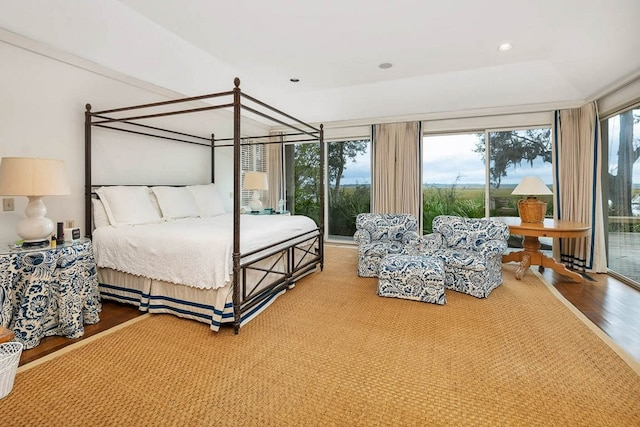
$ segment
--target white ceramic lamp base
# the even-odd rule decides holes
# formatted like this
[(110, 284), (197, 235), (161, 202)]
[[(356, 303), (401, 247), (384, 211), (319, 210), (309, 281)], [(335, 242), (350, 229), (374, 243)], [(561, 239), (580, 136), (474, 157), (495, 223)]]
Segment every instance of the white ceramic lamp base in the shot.
[(254, 190), (253, 196), (249, 203), (249, 206), (252, 212), (256, 212), (257, 211), (261, 212), (263, 210), (263, 206), (259, 198), (258, 192)]
[(24, 246), (43, 246), (48, 244), (49, 237), (52, 233), (54, 229), (54, 225), (52, 221), (45, 217), (47, 210), (42, 200), (42, 196), (29, 196), (29, 202), (25, 210), (26, 218), (22, 220), (18, 223), (17, 233), (24, 241)]

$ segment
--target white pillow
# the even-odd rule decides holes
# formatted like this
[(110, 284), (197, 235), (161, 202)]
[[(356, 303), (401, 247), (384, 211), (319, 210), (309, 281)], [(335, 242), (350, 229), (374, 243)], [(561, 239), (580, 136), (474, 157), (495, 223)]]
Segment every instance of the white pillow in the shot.
[(194, 198), (190, 192), (184, 187), (178, 187), (159, 186), (151, 188), (157, 199), (164, 221), (180, 218), (191, 217), (198, 217), (199, 213), (198, 207)]
[(110, 187), (100, 187), (96, 192), (103, 204), (111, 226), (133, 225), (137, 224), (156, 223), (160, 222), (161, 218), (160, 214), (153, 204), (151, 198), (151, 193), (148, 187), (144, 186), (114, 186)]
[(226, 213), (222, 199), (216, 188), (215, 184), (208, 184), (204, 185), (197, 185), (187, 186), (187, 188), (193, 196), (199, 209), (200, 217), (208, 217), (220, 215)]
[(105, 209), (104, 205), (100, 199), (94, 198), (92, 199), (93, 215), (93, 224), (95, 229), (106, 226), (110, 226), (110, 222)]

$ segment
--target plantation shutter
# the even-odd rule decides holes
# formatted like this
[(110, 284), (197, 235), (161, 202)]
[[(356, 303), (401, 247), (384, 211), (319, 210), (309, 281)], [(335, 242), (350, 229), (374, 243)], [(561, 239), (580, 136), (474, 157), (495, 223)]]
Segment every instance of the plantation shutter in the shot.
[[(244, 143), (241, 146), (241, 168), (243, 172), (250, 171), (267, 172), (267, 167), (265, 145), (256, 143)], [(254, 192), (252, 191), (242, 189), (241, 194), (241, 206), (247, 206)], [(265, 191), (260, 190), (260, 198), (264, 200)], [(244, 173), (242, 178), (244, 179)]]

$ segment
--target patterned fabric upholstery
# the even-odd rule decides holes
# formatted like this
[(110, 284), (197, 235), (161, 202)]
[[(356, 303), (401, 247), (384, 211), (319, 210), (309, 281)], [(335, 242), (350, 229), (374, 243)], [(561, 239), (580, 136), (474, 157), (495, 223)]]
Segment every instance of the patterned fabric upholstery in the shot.
[(378, 292), (379, 296), (400, 298), (443, 305), (446, 301), (444, 282), (445, 273), (442, 261), (437, 258), (419, 255), (415, 256), (394, 254), (385, 256), (381, 262), (379, 271)]
[(405, 245), (419, 237), (417, 219), (411, 214), (388, 214), (362, 213), (356, 217), (356, 231), (353, 238), (358, 245), (358, 276), (363, 277), (378, 277), (379, 264), (385, 255), (402, 253)]
[(486, 298), (491, 291), (503, 282), (502, 269), (502, 255), (507, 246), (507, 240), (509, 236), (509, 230), (507, 225), (498, 221), (481, 218), (468, 218), (442, 215), (434, 218), (432, 225), (433, 233), (418, 238), (405, 248), (404, 253), (412, 255), (421, 254), (439, 258), (444, 262), (445, 272), (445, 284), (446, 288), (465, 293), (480, 298)]
[(77, 338), (84, 334), (84, 325), (98, 323), (101, 306), (96, 267), (91, 240), (83, 239), (56, 249), (44, 248), (30, 251), (10, 252), (0, 256), (0, 324), (14, 332), (15, 340), (23, 344), (25, 350), (36, 347), (44, 337), (54, 335)]

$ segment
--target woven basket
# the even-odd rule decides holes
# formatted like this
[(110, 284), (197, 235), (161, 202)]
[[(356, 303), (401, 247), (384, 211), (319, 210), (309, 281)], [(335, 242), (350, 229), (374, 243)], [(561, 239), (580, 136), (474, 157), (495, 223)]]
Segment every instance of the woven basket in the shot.
[(526, 198), (518, 201), (518, 209), (520, 217), (522, 222), (527, 223), (543, 223), (545, 216), (547, 203), (535, 198)]
[(0, 344), (0, 400), (6, 396), (11, 392), (23, 347), (22, 343), (16, 342), (10, 342), (6, 343)]

